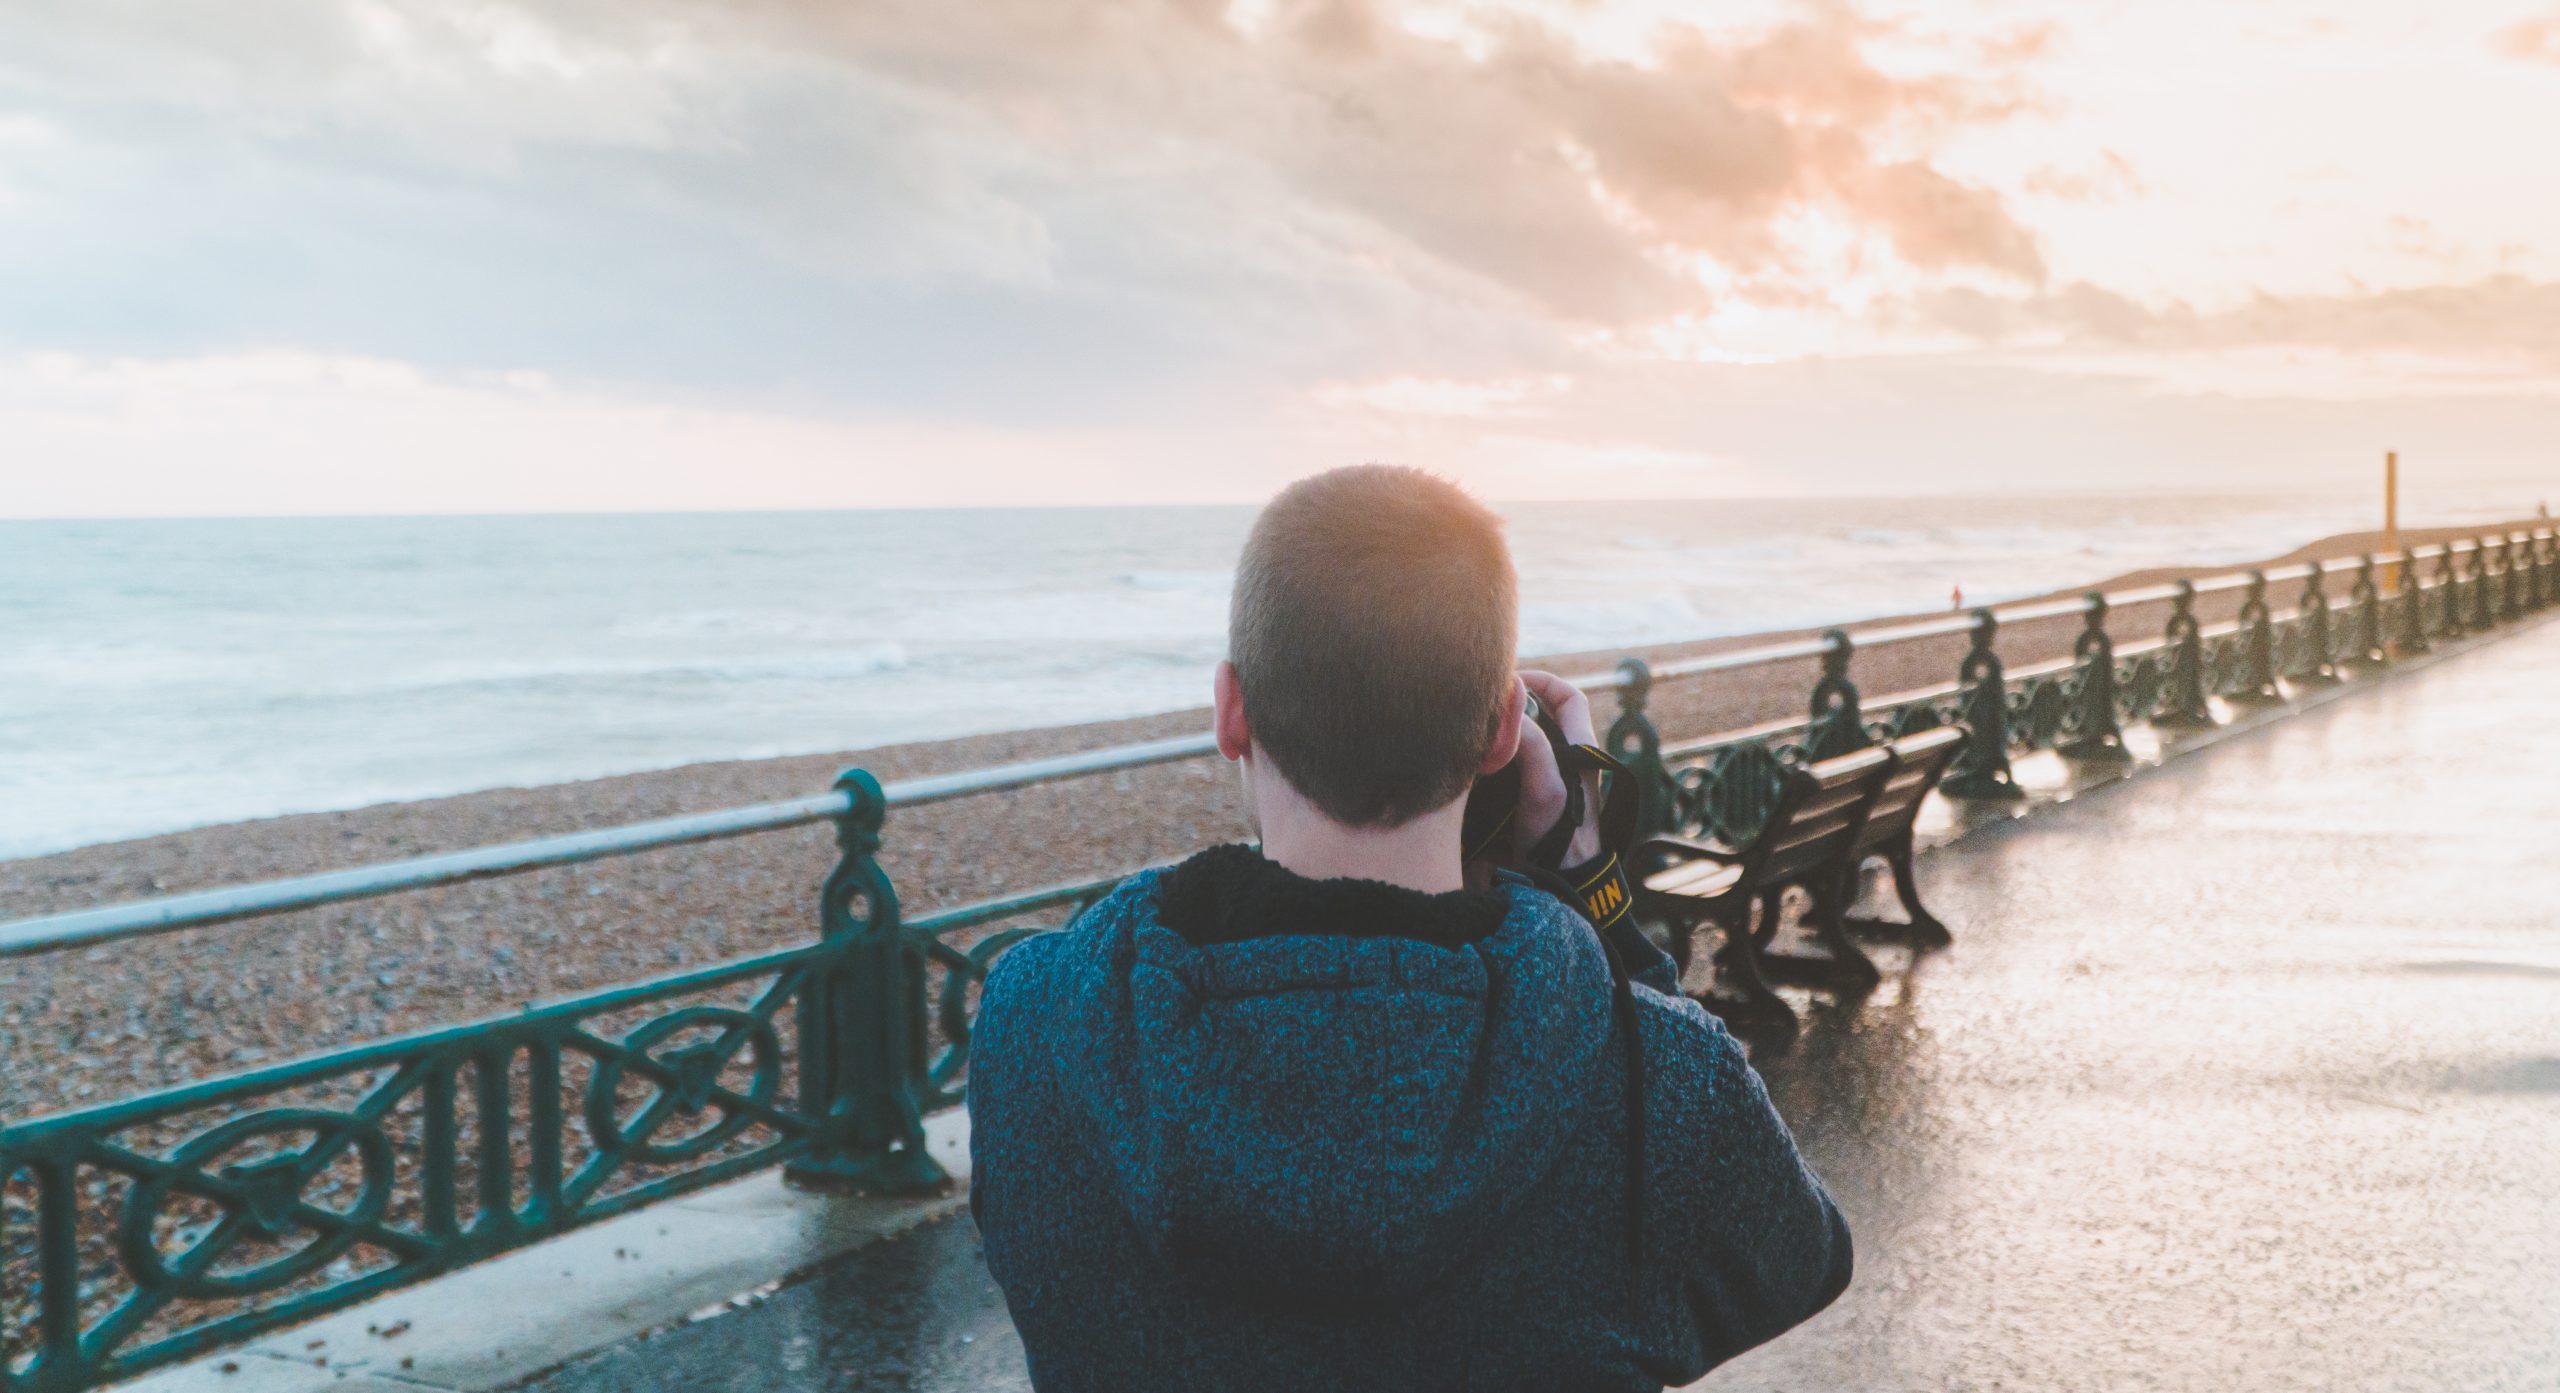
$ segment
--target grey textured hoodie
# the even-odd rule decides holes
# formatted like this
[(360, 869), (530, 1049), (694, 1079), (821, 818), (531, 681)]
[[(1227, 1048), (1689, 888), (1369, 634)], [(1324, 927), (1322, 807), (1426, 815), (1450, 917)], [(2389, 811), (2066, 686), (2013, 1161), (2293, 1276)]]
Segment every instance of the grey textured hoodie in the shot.
[[(1259, 871), (1217, 876), (1209, 893), (1266, 897), (1277, 876), (1295, 884), (1287, 909), (1320, 920), (1223, 935), (1165, 926), (1157, 873), (1135, 877), (1064, 932), (1028, 941), (1003, 958), (985, 986), (972, 1060), (973, 1209), (1041, 1390), (1483, 1389), (1650, 1390), (1688, 1380), (1820, 1311), (1849, 1281), (1850, 1237), (1734, 1042), (1711, 1016), (1674, 992), (1669, 961), (1633, 932), (1613, 945), (1632, 967), (1643, 1093), (1627, 1094), (1626, 1013), (1613, 1011), (1610, 960), (1587, 922), (1546, 893), (1516, 884), (1440, 898), (1358, 882), (1304, 882), (1239, 848), (1221, 848), (1170, 874), (1250, 856)], [(1455, 939), (1421, 922), (1462, 912), (1471, 893), (1483, 924)], [(1642, 1137), (1630, 1177), (1630, 1116)]]

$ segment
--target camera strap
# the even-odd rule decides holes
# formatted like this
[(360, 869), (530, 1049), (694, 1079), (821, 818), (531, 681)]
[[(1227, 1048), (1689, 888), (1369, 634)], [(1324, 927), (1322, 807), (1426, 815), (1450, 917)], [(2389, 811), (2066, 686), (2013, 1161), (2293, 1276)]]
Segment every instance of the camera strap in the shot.
[[(1627, 767), (1605, 751), (1590, 745), (1561, 745), (1558, 754), (1568, 788), (1566, 807), (1556, 824), (1529, 852), (1528, 859), (1533, 866), (1554, 872), (1573, 892), (1567, 899), (1598, 929), (1607, 929), (1632, 915), (1633, 897), (1622, 859), (1632, 842), (1637, 814), (1634, 784)], [(1577, 866), (1561, 865), (1573, 832), (1585, 816), (1585, 775), (1596, 772), (1606, 775), (1606, 785), (1596, 827), (1601, 848), (1597, 856)]]
[(1574, 891), (1570, 901), (1597, 929), (1607, 929), (1632, 916), (1633, 896), (1621, 853), (1605, 848), (1599, 856), (1581, 866), (1558, 873)]
[[(1566, 786), (1566, 805), (1554, 824), (1519, 859), (1543, 884), (1580, 910), (1596, 927), (1607, 928), (1632, 915), (1633, 896), (1622, 858), (1632, 849), (1638, 815), (1636, 782), (1625, 765), (1598, 746), (1569, 743), (1552, 716), (1533, 705), (1531, 713), (1554, 751)], [(1519, 770), (1517, 762), (1480, 781), (1468, 804), (1461, 838), (1465, 859), (1506, 860), (1518, 804)], [(1601, 807), (1596, 822), (1601, 853), (1591, 860), (1571, 868), (1563, 864), (1574, 833), (1587, 813), (1586, 775), (1604, 775)]]

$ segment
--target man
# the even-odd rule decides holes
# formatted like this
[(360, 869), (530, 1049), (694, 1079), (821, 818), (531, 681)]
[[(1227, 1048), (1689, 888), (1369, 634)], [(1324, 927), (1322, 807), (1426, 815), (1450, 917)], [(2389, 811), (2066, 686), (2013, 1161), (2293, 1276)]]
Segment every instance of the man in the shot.
[(1729, 1035), (1679, 990), (1668, 959), (1625, 920), (1599, 931), (1574, 908), (1512, 876), (1469, 887), (1460, 832), (1472, 782), (1520, 761), (1515, 847), (1543, 847), (1570, 806), (1580, 820), (1561, 844), (1567, 880), (1604, 861), (1591, 797), (1574, 798), (1546, 736), (1522, 715), (1524, 683), (1576, 745), (1593, 743), (1588, 705), (1571, 685), (1544, 673), (1514, 674), (1517, 586), (1498, 518), (1451, 484), (1415, 471), (1368, 465), (1294, 484), (1258, 518), (1238, 569), (1227, 660), (1214, 677), (1217, 745), (1241, 770), (1261, 847), (1223, 846), (1126, 883), (1065, 932), (1023, 943), (985, 984), (972, 1055), (973, 1209), (1041, 1390), (1651, 1390), (1686, 1381), (1820, 1311), (1849, 1281), (1849, 1234)]

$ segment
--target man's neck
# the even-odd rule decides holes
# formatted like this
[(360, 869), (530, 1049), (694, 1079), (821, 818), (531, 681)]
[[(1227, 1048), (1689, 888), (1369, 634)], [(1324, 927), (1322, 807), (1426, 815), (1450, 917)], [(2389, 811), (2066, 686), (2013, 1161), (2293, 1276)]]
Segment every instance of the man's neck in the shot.
[(1264, 856), (1296, 874), (1312, 879), (1349, 878), (1376, 881), (1433, 894), (1463, 889), (1460, 836), (1463, 799), (1391, 829), (1351, 828), (1326, 817), (1292, 788), (1257, 788), (1255, 802)]

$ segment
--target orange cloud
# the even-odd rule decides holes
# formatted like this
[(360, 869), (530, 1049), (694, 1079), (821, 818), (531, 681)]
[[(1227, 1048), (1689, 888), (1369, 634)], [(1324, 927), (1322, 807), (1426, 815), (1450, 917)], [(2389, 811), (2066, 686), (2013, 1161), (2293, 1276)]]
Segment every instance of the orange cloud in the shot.
[(2494, 51), (2521, 60), (2560, 64), (2560, 11), (2550, 15), (2523, 20), (2501, 29), (2491, 36), (2490, 43)]
[(2022, 183), (2026, 192), (2074, 202), (2091, 203), (2113, 202), (2140, 196), (2146, 187), (2130, 161), (2114, 150), (2102, 150), (2097, 161), (2083, 172), (2048, 164), (2032, 170)]
[(1103, 161), (1248, 161), (1281, 182), (1319, 216), (1349, 216), (1386, 232), (1434, 267), (1480, 281), (1570, 322), (1626, 326), (1704, 305), (1708, 293), (1680, 264), (1683, 255), (1711, 256), (1741, 283), (1784, 290), (1792, 268), (1780, 221), (1809, 207), (1839, 215), (1921, 271), (1971, 268), (2034, 283), (2044, 272), (2036, 238), (1996, 191), (1946, 174), (1928, 153), (1935, 135), (1962, 123), (1995, 119), (2033, 102), (2022, 68), (2052, 43), (2049, 28), (2020, 31), (1985, 51), (1946, 55), (1952, 71), (1907, 75), (1878, 68), (1866, 48), (1898, 31), (1840, 4), (1809, 5), (1798, 19), (1738, 39), (1667, 24), (1643, 63), (1588, 51), (1564, 28), (1522, 11), (1472, 13), (1463, 36), (1418, 33), (1379, 0), (1278, 0), (1239, 23), (1209, 0), (1002, 0), (976, 5), (775, 6), (760, 13), (818, 39), (850, 64), (980, 106), (1040, 110), (1048, 128)]
[(2560, 371), (2560, 283), (2499, 274), (2469, 282), (2336, 294), (2256, 294), (2233, 306), (2203, 310), (2179, 298), (2148, 304), (2084, 281), (2023, 297), (1997, 296), (1964, 287), (1919, 296), (1906, 313), (1920, 323), (1992, 344), (2042, 339), (2072, 345), (2174, 352), (2277, 347), (2530, 366), (2543, 371)]
[(2000, 272), (2023, 280), (2041, 281), (2045, 268), (2033, 234), (2009, 216), (2003, 200), (1991, 190), (1959, 182), (1922, 163), (1906, 162), (1861, 169), (1843, 192), (1845, 202), (1865, 220), (1886, 230), (1899, 257), (1917, 268), (1933, 270), (1972, 265)]

